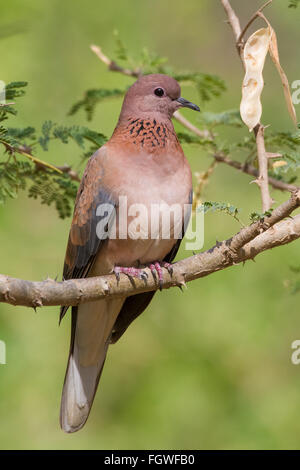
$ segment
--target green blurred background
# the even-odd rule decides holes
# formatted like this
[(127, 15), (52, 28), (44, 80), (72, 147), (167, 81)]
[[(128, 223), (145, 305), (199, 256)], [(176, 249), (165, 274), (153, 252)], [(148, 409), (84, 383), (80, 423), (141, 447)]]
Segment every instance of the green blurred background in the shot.
[[(0, 338), (7, 344), (7, 364), (0, 367), (0, 449), (151, 449), (300, 448), (300, 366), (291, 365), (291, 342), (300, 337), (299, 295), (291, 295), (284, 282), (292, 277), (290, 265), (299, 265), (299, 241), (288, 246), (265, 253), (252, 262), (237, 266), (191, 283), (183, 294), (177, 289), (157, 293), (150, 307), (130, 328), (122, 340), (111, 348), (91, 415), (85, 428), (77, 434), (67, 435), (60, 430), (58, 421), (60, 397), (68, 353), (70, 317), (58, 329), (58, 308), (30, 309), (0, 304)], [(91, 43), (99, 44), (109, 56), (115, 51), (113, 30), (118, 29), (121, 38), (132, 52), (137, 54), (143, 46), (169, 58), (171, 64), (179, 70), (189, 69), (218, 74), (227, 81), (228, 89), (221, 97), (201, 107), (205, 110), (218, 111), (239, 107), (242, 69), (233, 44), (232, 34), (219, 1), (179, 1), (95, 0), (1, 1), (0, 38), (1, 79), (5, 81), (28, 80), (29, 86), (26, 96), (18, 101), (19, 115), (10, 122), (11, 126), (39, 126), (47, 118), (61, 124), (87, 124), (83, 111), (72, 117), (65, 116), (70, 107), (88, 88), (123, 87), (132, 82), (129, 78), (108, 71), (89, 49)], [(70, 221), (58, 219), (55, 209), (43, 206), (22, 194), (0, 209), (1, 273), (32, 280), (60, 276)], [(247, 176), (219, 165), (203, 195), (206, 200), (227, 201), (243, 209), (240, 217), (246, 222), (251, 211), (260, 211), (259, 192)], [(299, 78), (300, 11), (287, 8), (288, 1), (275, 0), (266, 12), (278, 34), (281, 60), (291, 82)], [(285, 106), (279, 79), (269, 60), (265, 72), (264, 111), (263, 122), (275, 129), (291, 129), (291, 124)], [(210, 214), (206, 216), (204, 249), (239, 230), (239, 223), (222, 214)], [(118, 99), (100, 104), (90, 127), (107, 135), (112, 133), (122, 102)], [(53, 144), (47, 154), (41, 152), (39, 156), (53, 163), (78, 165), (80, 152), (75, 145)], [(194, 171), (204, 171), (211, 162), (209, 157), (195, 148), (186, 147), (186, 153)], [(244, 25), (261, 2), (235, 0), (234, 4)], [(231, 140), (248, 134), (246, 130), (225, 131), (224, 138)], [(183, 96), (197, 102), (197, 94), (192, 88), (184, 87)], [(184, 114), (196, 123), (197, 116), (187, 109)], [(275, 191), (273, 197), (280, 203), (284, 196)]]

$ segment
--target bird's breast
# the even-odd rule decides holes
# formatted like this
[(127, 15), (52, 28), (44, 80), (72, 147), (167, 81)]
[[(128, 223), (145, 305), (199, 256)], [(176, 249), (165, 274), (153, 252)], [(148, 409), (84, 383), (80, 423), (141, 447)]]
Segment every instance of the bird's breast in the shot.
[(105, 249), (99, 253), (99, 266), (106, 266), (122, 265), (127, 266), (136, 265), (138, 261), (142, 263), (147, 263), (156, 259), (161, 260), (170, 252), (177, 239), (181, 237), (182, 229), (185, 219), (188, 215), (190, 208), (189, 204), (192, 185), (191, 171), (188, 163), (181, 149), (174, 153), (163, 152), (159, 155), (145, 152), (132, 153), (120, 150), (110, 155), (110, 149), (108, 149), (102, 184), (112, 189), (113, 197), (117, 205), (116, 216), (109, 240)]

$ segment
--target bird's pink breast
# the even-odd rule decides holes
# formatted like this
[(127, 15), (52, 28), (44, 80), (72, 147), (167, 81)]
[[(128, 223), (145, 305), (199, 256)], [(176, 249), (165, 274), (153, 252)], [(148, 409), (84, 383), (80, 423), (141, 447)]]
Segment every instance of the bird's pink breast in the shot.
[[(107, 143), (107, 156), (104, 169), (103, 184), (111, 189), (115, 198), (126, 197), (128, 211), (132, 206), (141, 205), (143, 209), (141, 215), (142, 235), (140, 239), (132, 238), (132, 227), (133, 215), (127, 218), (128, 231), (126, 240), (120, 240), (117, 224), (116, 239), (110, 240), (100, 253), (98, 262), (95, 263), (95, 269), (112, 269), (114, 265), (133, 266), (139, 262), (146, 263), (157, 259), (161, 260), (167, 255), (174, 245), (174, 230), (177, 232), (181, 230), (184, 218), (184, 205), (188, 205), (192, 182), (190, 168), (176, 137), (171, 146), (170, 143), (156, 152), (148, 152), (147, 146), (134, 144), (132, 139), (137, 139), (135, 128), (141, 124), (137, 121), (132, 124), (133, 130), (131, 134), (132, 138), (124, 141), (122, 146), (118, 138)], [(165, 206), (168, 213), (168, 206), (177, 205), (180, 209), (172, 215), (169, 239), (162, 237), (161, 227), (154, 238), (151, 230), (152, 212), (159, 208), (163, 216)], [(144, 138), (142, 133), (138, 138)]]

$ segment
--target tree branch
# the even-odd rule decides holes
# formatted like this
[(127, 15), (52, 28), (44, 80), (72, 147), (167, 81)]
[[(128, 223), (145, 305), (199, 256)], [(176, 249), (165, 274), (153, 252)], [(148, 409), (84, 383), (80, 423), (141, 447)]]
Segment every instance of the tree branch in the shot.
[(139, 69), (133, 70), (124, 68), (120, 66), (115, 62), (109, 58), (105, 55), (100, 47), (96, 45), (90, 45), (90, 48), (105, 65), (107, 65), (108, 69), (111, 71), (115, 71), (124, 74), (124, 75), (133, 77), (138, 78), (142, 75), (142, 71)]
[(41, 160), (35, 157), (24, 148), (20, 147), (15, 147), (6, 142), (0, 139), (0, 143), (4, 145), (7, 151), (12, 154), (16, 152), (17, 153), (22, 155), (29, 159), (37, 165), (37, 166), (53, 170), (59, 173), (63, 172), (57, 167), (51, 164)]
[(187, 129), (193, 133), (201, 138), (209, 140), (213, 140), (215, 138), (214, 137), (210, 131), (206, 129), (202, 130), (201, 130), (190, 122), (190, 121), (183, 116), (181, 114), (178, 110), (173, 115), (174, 118), (182, 125)]
[[(258, 178), (259, 174), (258, 170), (252, 166), (248, 164), (243, 164), (235, 160), (230, 159), (226, 154), (220, 153), (215, 153), (213, 156), (217, 162), (223, 163), (236, 169), (244, 173)], [(278, 190), (292, 192), (300, 189), (295, 185), (289, 184), (271, 177), (269, 177), (268, 182), (273, 188)]]
[(72, 167), (66, 164), (61, 166), (56, 166), (57, 169), (66, 174), (70, 177), (71, 180), (79, 182), (82, 180), (76, 171), (72, 169)]
[(221, 0), (221, 2), (227, 15), (228, 19), (228, 21), (232, 29), (236, 41), (236, 43), (239, 38), (241, 34), (241, 28), (239, 19), (230, 4), (229, 0)]
[[(187, 282), (200, 278), (255, 257), (259, 253), (277, 246), (287, 244), (300, 237), (300, 215), (283, 221), (287, 217), (300, 205), (300, 190), (293, 193), (290, 199), (276, 208), (270, 216), (243, 228), (233, 237), (217, 244), (209, 250), (185, 259), (174, 264), (172, 277), (165, 269), (163, 279), (163, 288), (169, 288), (173, 286), (183, 286)], [(119, 282), (113, 274), (94, 278), (76, 279), (60, 282), (49, 279), (42, 282), (34, 282), (22, 280), (0, 275), (0, 302), (31, 307), (37, 307), (55, 305), (77, 305), (81, 303), (106, 298), (128, 296), (158, 289), (157, 282), (147, 267), (148, 278), (146, 282), (140, 279), (131, 280), (125, 275), (121, 273)]]
[(229, 0), (221, 0), (221, 2), (227, 15), (228, 21), (232, 29), (235, 40), (236, 46), (239, 54), (241, 57), (241, 47), (239, 44), (239, 39), (242, 33), (239, 19), (230, 4)]
[(262, 211), (264, 212), (268, 211), (271, 207), (274, 201), (270, 196), (268, 180), (268, 157), (265, 149), (264, 134), (264, 126), (258, 124), (254, 130), (256, 138), (259, 173), (258, 177), (255, 181), (258, 185), (260, 187), (262, 203)]
[[(256, 138), (259, 173), (259, 177), (255, 181), (258, 185), (260, 189), (262, 202), (262, 208), (263, 212), (268, 211), (274, 202), (270, 195), (269, 188), (268, 163), (268, 157), (265, 149), (264, 136), (264, 127), (260, 122), (254, 130)], [(255, 13), (247, 24), (243, 31), (240, 30), (240, 23), (236, 14), (230, 4), (229, 0), (220, 0), (226, 12), (227, 16), (235, 37), (237, 50), (245, 69), (244, 56), (243, 58), (244, 45), (243, 36), (250, 25), (256, 18), (260, 16), (263, 9), (273, 1), (270, 0), (266, 3)]]
[(55, 171), (59, 173), (64, 173), (68, 175), (72, 180), (79, 182), (81, 181), (81, 179), (77, 172), (72, 169), (69, 165), (56, 166), (48, 163), (33, 156), (30, 152), (31, 152), (30, 148), (20, 147), (15, 147), (11, 145), (4, 141), (0, 140), (0, 143), (4, 145), (8, 152), (12, 154), (15, 152), (27, 157), (35, 164), (37, 169), (40, 170), (46, 171), (50, 169)]

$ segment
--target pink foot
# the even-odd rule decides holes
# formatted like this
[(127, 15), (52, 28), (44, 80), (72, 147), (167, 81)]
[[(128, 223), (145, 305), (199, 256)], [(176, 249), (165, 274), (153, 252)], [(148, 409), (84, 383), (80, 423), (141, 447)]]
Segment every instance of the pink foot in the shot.
[(162, 290), (163, 278), (163, 273), (162, 268), (163, 268), (167, 269), (170, 275), (172, 276), (173, 272), (173, 269), (171, 264), (163, 261), (164, 262), (160, 262), (156, 261), (152, 263), (149, 266), (150, 269), (155, 279), (157, 274), (158, 277), (159, 289)]
[[(155, 279), (158, 278), (159, 289), (162, 290), (163, 278), (163, 272), (162, 268), (167, 269), (171, 277), (173, 273), (173, 268), (171, 264), (166, 262), (160, 262), (156, 261), (148, 265), (152, 274)], [(123, 273), (127, 275), (131, 278), (135, 278), (142, 279), (146, 281), (148, 277), (147, 273), (141, 268), (127, 267), (115, 266), (113, 271), (116, 277), (119, 282), (120, 277), (120, 273)]]
[(136, 277), (134, 278), (142, 279), (145, 281), (147, 280), (148, 276), (146, 272), (143, 269), (131, 267), (125, 267), (115, 266), (114, 270), (113, 271), (116, 276), (116, 277), (119, 282), (120, 277), (120, 273), (123, 273), (127, 275), (132, 278)]

